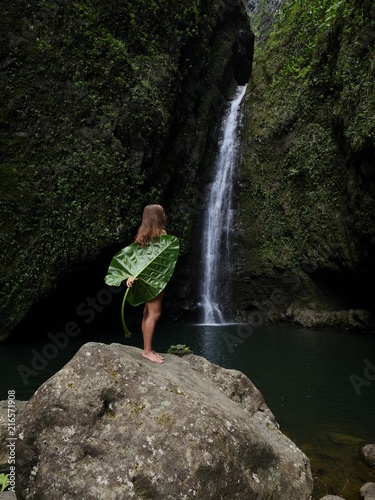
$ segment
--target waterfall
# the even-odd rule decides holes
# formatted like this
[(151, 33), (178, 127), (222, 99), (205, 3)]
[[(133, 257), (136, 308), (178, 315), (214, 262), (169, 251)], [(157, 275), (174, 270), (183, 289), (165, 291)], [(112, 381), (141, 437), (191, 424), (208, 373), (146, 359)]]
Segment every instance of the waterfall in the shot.
[(230, 253), (230, 244), (229, 237), (232, 224), (231, 214), (233, 174), (236, 165), (238, 145), (238, 128), (240, 120), (240, 105), (246, 90), (246, 86), (240, 86), (223, 119), (222, 132), (222, 139), (215, 163), (214, 179), (209, 194), (208, 201), (204, 216), (202, 250), (202, 269), (203, 279), (202, 288), (203, 324), (216, 324), (225, 322), (224, 316), (220, 302), (219, 291), (219, 276), (224, 273), (218, 272), (225, 268), (225, 274), (229, 279)]

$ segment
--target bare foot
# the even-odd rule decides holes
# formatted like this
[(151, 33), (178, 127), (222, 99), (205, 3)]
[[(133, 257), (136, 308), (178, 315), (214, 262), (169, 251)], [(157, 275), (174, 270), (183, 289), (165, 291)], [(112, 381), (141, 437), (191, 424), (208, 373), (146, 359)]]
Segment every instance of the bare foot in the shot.
[(145, 353), (145, 351), (142, 352), (142, 357), (151, 361), (159, 364), (163, 363), (163, 359), (155, 353), (152, 351), (148, 353)]
[(160, 355), (162, 354), (157, 353), (154, 351), (152, 351), (153, 353), (161, 359), (164, 360), (164, 356)]

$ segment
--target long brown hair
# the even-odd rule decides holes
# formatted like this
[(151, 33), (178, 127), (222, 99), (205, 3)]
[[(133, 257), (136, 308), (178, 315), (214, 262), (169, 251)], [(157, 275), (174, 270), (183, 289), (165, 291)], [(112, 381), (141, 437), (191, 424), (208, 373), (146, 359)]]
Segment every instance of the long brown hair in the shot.
[(146, 206), (143, 211), (142, 222), (139, 228), (135, 241), (144, 247), (151, 240), (158, 237), (162, 234), (166, 234), (165, 227), (166, 220), (166, 216), (164, 210), (162, 206), (157, 204), (152, 204)]

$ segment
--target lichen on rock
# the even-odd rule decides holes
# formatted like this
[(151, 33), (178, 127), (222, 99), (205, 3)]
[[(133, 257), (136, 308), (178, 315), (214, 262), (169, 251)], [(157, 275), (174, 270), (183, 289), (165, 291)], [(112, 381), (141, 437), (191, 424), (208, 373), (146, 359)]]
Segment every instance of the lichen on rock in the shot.
[(261, 394), (241, 372), (221, 368), (194, 354), (181, 358), (166, 353), (164, 364), (157, 366), (143, 359), (139, 349), (117, 344), (90, 343), (83, 346), (67, 365), (39, 388), (26, 406), (18, 423), (17, 457), (18, 463), (17, 498), (27, 500), (41, 494), (47, 498), (97, 498), (104, 495), (118, 499), (151, 497), (155, 499), (200, 498), (210, 499), (227, 498), (287, 498), (291, 500), (308, 499), (312, 489), (312, 478), (308, 459), (279, 429)]

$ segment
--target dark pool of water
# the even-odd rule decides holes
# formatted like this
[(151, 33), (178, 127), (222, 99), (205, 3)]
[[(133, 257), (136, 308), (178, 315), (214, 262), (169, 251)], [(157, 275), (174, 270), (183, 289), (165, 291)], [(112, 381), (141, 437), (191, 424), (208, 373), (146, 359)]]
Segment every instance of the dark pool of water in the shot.
[[(338, 332), (317, 331), (276, 327), (259, 327), (252, 330), (248, 325), (205, 326), (201, 325), (158, 325), (154, 340), (154, 347), (164, 353), (171, 344), (184, 343), (196, 353), (221, 366), (239, 370), (246, 374), (260, 390), (284, 432), (306, 453), (310, 460), (315, 480), (315, 499), (335, 491), (348, 500), (358, 500), (360, 486), (367, 481), (375, 481), (375, 472), (364, 465), (359, 458), (359, 450), (362, 445), (375, 442), (375, 372), (366, 367), (375, 365), (375, 337)], [(120, 329), (110, 333), (102, 331), (83, 334), (69, 340), (67, 345), (57, 351), (45, 349), (50, 341), (26, 342), (1, 346), (2, 360), (0, 371), (0, 399), (6, 399), (8, 389), (15, 389), (17, 399), (28, 399), (38, 387), (64, 365), (85, 342), (92, 341), (127, 343), (141, 348), (142, 342), (140, 331), (137, 327), (130, 340), (125, 339)], [(42, 370), (43, 361), (32, 361), (36, 353), (42, 355), (47, 352), (51, 358)]]

